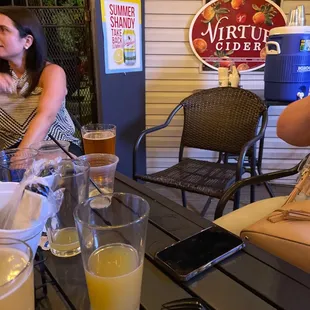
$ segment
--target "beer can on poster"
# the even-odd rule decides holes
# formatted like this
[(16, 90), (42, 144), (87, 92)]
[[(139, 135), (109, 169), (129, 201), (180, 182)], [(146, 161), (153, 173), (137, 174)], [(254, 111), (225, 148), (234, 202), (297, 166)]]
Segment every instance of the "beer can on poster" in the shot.
[(131, 29), (125, 29), (123, 32), (123, 43), (124, 59), (124, 63), (127, 65), (134, 65), (136, 62), (136, 38), (135, 31)]

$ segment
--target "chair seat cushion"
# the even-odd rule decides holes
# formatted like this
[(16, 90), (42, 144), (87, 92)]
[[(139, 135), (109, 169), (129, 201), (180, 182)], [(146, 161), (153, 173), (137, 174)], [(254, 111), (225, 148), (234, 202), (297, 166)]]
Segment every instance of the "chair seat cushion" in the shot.
[(276, 197), (262, 200), (252, 203), (241, 208), (226, 215), (221, 217), (213, 222), (214, 223), (239, 236), (242, 230), (246, 227), (251, 225), (265, 217), (272, 212), (277, 209), (281, 207), (285, 202), (287, 198), (286, 196), (279, 196), (281, 197)]
[(221, 197), (225, 189), (231, 185), (235, 181), (236, 171), (236, 164), (222, 164), (205, 161), (186, 158), (179, 163), (165, 170), (152, 174), (142, 176), (138, 174), (137, 178), (146, 181), (176, 188), (187, 191), (219, 198)]

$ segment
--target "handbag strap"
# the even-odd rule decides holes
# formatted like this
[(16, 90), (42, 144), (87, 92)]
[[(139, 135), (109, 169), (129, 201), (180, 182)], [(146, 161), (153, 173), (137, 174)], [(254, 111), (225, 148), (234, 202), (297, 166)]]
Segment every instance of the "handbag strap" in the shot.
[(299, 181), (295, 186), (294, 189), (289, 196), (285, 202), (284, 205), (286, 205), (289, 203), (291, 203), (302, 190), (310, 175), (310, 168), (307, 168), (302, 171), (300, 180)]
[(305, 211), (301, 210), (295, 210), (289, 209), (291, 210), (276, 209), (268, 218), (268, 219), (270, 222), (275, 223), (286, 220), (301, 221), (310, 221), (310, 212)]
[[(277, 209), (267, 218), (270, 222), (275, 223), (285, 220), (310, 221), (310, 212), (303, 211), (299, 210), (293, 210), (291, 209), (287, 210), (281, 209)], [(310, 176), (310, 168), (306, 167), (301, 173), (301, 176), (298, 183), (297, 183), (287, 199), (283, 205), (284, 206), (294, 201), (296, 197), (303, 189), (305, 184)]]

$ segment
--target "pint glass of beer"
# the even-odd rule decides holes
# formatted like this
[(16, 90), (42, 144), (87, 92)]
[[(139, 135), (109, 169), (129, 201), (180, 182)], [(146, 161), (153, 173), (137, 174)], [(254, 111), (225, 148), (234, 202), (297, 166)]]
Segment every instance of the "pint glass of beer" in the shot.
[(84, 149), (85, 154), (102, 153), (115, 154), (116, 132), (116, 126), (111, 124), (90, 124), (82, 127), (81, 131), (83, 139)]
[[(109, 205), (105, 196), (100, 195), (87, 200), (76, 207), (74, 211), (74, 216), (81, 246), (81, 251), (89, 296), (92, 310), (139, 310), (143, 270), (146, 234), (150, 207), (147, 201), (140, 197), (129, 193), (114, 193), (111, 197)], [(1, 308), (1, 310), (12, 310), (8, 308)]]

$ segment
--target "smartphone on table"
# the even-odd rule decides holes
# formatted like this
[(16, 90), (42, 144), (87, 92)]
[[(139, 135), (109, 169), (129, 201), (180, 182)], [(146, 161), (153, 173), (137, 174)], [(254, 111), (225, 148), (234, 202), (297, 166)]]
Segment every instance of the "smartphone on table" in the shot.
[(217, 263), (230, 256), (244, 247), (243, 241), (238, 237), (218, 226), (212, 226), (188, 238), (178, 242), (155, 254), (155, 260), (167, 271), (173, 276), (179, 280), (186, 281), (199, 274)]

